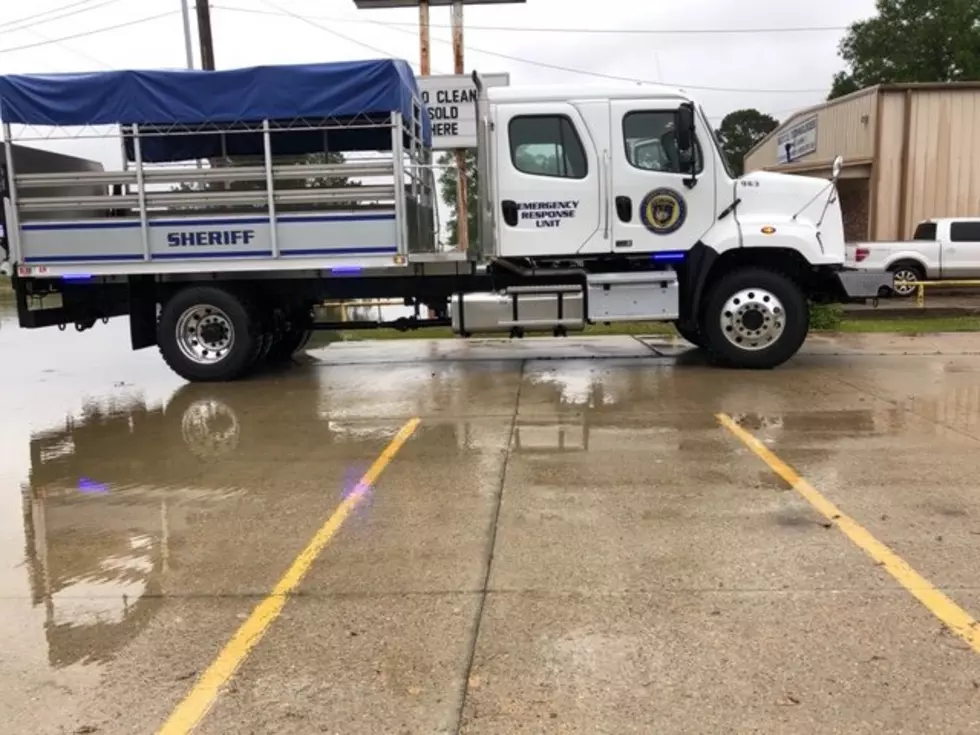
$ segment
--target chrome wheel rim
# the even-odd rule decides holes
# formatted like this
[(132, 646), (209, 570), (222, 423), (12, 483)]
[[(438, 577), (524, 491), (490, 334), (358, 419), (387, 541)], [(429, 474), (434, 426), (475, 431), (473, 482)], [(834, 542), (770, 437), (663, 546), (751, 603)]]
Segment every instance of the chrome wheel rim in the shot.
[(899, 269), (894, 272), (894, 279), (893, 288), (896, 293), (905, 296), (909, 295), (916, 290), (918, 279), (918, 275), (911, 269)]
[(720, 315), (720, 324), (722, 332), (727, 340), (738, 349), (748, 351), (757, 351), (769, 347), (779, 339), (785, 330), (785, 308), (779, 299), (772, 293), (763, 289), (751, 288), (741, 290), (734, 294), (725, 302)]
[(193, 306), (184, 311), (178, 320), (176, 328), (176, 341), (181, 352), (189, 360), (200, 365), (212, 365), (224, 360), (235, 345), (235, 330), (230, 318), (222, 309), (209, 305), (202, 304)]

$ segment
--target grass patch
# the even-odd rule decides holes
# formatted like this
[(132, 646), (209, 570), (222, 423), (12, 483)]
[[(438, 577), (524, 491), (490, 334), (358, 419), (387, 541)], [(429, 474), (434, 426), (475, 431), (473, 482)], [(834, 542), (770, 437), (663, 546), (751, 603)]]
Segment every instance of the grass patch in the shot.
[(923, 334), (947, 332), (980, 332), (980, 316), (958, 316), (956, 317), (921, 317), (893, 319), (874, 319), (842, 320), (835, 331), (843, 333), (884, 333), (907, 334)]

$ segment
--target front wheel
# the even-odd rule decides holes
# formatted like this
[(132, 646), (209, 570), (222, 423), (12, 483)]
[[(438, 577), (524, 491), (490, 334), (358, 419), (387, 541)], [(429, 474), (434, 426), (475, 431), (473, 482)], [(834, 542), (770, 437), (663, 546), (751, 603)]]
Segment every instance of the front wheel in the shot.
[(700, 332), (705, 340), (707, 348), (725, 365), (736, 368), (757, 369), (773, 368), (789, 360), (801, 348), (809, 329), (809, 313), (804, 293), (794, 281), (782, 274), (760, 268), (744, 268), (725, 275), (712, 288), (702, 315)]

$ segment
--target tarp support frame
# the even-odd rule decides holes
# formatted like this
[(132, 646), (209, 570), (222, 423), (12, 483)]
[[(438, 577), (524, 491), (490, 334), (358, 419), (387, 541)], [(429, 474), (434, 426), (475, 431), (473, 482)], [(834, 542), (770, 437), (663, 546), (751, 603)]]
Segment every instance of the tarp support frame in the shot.
[(404, 129), (402, 123), (402, 115), (398, 112), (391, 112), (392, 153), (394, 173), (394, 193), (396, 220), (399, 224), (397, 238), (397, 252), (402, 255), (407, 255), (409, 251), (408, 228), (406, 212), (404, 149)]
[(138, 124), (133, 124), (132, 129), (137, 185), (137, 192), (143, 256), (144, 261), (150, 261), (152, 257), (149, 236), (149, 230), (143, 162), (142, 157), (142, 148)]
[(277, 227), (277, 220), (274, 183), (270, 120), (265, 119), (263, 123), (263, 138), (265, 178), (267, 193), (267, 202), (270, 231), (270, 240), (273, 258), (277, 260), (280, 256)]
[(16, 173), (13, 155), (13, 138), (10, 123), (3, 122), (2, 133), (8, 181), (6, 183), (8, 194), (9, 207), (6, 213), (6, 235), (10, 250), (9, 256), (12, 262), (19, 262), (21, 250), (20, 233), (20, 220), (18, 203), (19, 199), (16, 180)]

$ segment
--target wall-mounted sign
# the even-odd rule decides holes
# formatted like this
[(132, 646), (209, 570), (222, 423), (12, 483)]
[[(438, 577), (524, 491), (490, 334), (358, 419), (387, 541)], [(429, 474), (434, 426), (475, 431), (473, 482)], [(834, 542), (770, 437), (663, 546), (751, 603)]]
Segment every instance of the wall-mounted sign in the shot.
[(817, 135), (818, 115), (813, 115), (793, 124), (777, 135), (777, 159), (779, 163), (792, 163), (817, 151)]
[[(477, 146), (475, 104), (477, 91), (470, 75), (447, 75), (416, 77), (424, 101), (428, 108), (432, 127), (433, 149), (472, 148)], [(509, 73), (480, 75), (485, 86), (509, 86)]]

